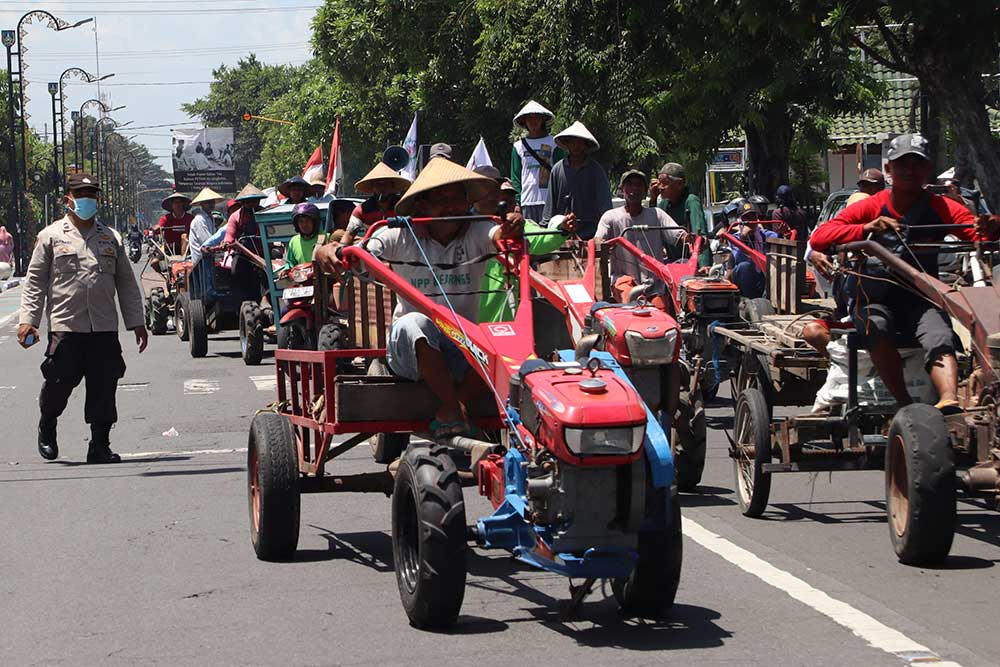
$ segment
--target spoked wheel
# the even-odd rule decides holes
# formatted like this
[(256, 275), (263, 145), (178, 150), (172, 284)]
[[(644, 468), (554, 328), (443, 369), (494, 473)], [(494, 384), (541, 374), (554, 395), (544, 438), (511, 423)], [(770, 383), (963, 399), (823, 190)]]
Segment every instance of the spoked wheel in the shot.
[(248, 446), (248, 503), (253, 547), (259, 559), (269, 561), (289, 560), (295, 556), (299, 532), (300, 500), (298, 457), (294, 431), (290, 422), (281, 415), (271, 412), (261, 412), (252, 420)]
[(239, 327), (240, 333), (241, 355), (246, 365), (259, 365), (263, 356), (263, 316), (259, 305), (253, 301), (244, 301), (241, 306)]
[[(390, 463), (397, 459), (407, 447), (409, 443), (409, 434), (403, 433), (378, 433), (371, 440), (374, 461), (378, 463)], [(369, 365), (367, 375), (372, 376), (388, 377), (392, 374), (384, 360), (376, 357)]]
[(897, 413), (890, 427), (886, 466), (886, 511), (893, 548), (900, 562), (913, 565), (928, 565), (940, 563), (947, 557), (953, 541), (956, 518), (956, 492), (954, 455), (946, 422), (939, 410), (926, 404), (910, 404)]
[(208, 350), (208, 330), (204, 302), (200, 299), (192, 299), (185, 302), (187, 320), (185, 325), (188, 332), (188, 338), (190, 353), (193, 358), (205, 357)]
[(683, 555), (683, 546), (681, 516), (679, 501), (675, 490), (651, 487), (647, 481), (646, 500), (646, 512), (643, 525), (656, 527), (641, 530), (638, 537), (638, 556), (635, 567), (629, 577), (612, 580), (612, 590), (622, 610), (626, 615), (650, 618), (656, 618), (670, 609), (674, 603), (680, 580)]
[(189, 332), (187, 318), (187, 311), (188, 295), (185, 293), (180, 293), (177, 297), (175, 304), (174, 320), (175, 324), (175, 332), (181, 341), (188, 341), (189, 337)]
[(745, 516), (755, 518), (762, 515), (767, 505), (771, 483), (771, 473), (763, 472), (763, 464), (771, 462), (771, 446), (770, 419), (763, 395), (759, 390), (751, 388), (743, 391), (738, 398), (735, 411), (734, 434), (736, 450), (730, 453), (733, 459), (735, 479), (738, 500), (741, 511)]
[(466, 533), (464, 500), (457, 470), (445, 447), (411, 447), (403, 457), (396, 475), (392, 501), (392, 542), (397, 581), (402, 604), (411, 624), (419, 629), (437, 629), (450, 627), (456, 622), (463, 600), (466, 576)]
[(741, 358), (736, 377), (731, 385), (732, 397), (735, 403), (744, 390), (753, 388), (760, 391), (768, 406), (768, 415), (773, 414), (769, 399), (772, 388), (770, 374), (768, 370), (769, 365), (766, 357), (747, 350)]

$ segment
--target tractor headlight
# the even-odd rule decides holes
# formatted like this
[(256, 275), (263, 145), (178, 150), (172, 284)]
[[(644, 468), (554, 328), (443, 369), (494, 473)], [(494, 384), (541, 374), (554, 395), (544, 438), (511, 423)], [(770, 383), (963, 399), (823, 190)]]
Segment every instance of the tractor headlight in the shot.
[(625, 339), (633, 365), (657, 365), (673, 363), (677, 343), (678, 333), (677, 328), (671, 328), (665, 332), (663, 336), (655, 338), (646, 338), (638, 332), (628, 330), (625, 334)]
[(581, 455), (616, 455), (631, 454), (639, 450), (643, 442), (645, 425), (630, 427), (593, 428), (582, 429), (566, 428), (565, 433), (566, 444), (573, 453)]

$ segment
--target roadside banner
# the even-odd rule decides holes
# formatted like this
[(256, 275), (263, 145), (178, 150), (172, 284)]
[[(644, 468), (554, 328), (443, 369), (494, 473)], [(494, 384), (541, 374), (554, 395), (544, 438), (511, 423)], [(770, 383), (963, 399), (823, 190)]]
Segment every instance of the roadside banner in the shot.
[(415, 180), (417, 173), (417, 115), (416, 112), (403, 144), (410, 158), (409, 164), (398, 172), (403, 176), (411, 181)]
[(342, 153), (340, 143), (340, 118), (338, 114), (331, 144), (330, 156), (330, 160), (328, 168), (325, 195), (331, 195), (335, 196), (343, 177)]
[(234, 163), (234, 137), (232, 128), (176, 128), (171, 131), (172, 141), (172, 158), (174, 179), (177, 192), (195, 192), (207, 187), (223, 193), (236, 191)]
[(470, 170), (483, 166), (493, 166), (493, 164), (483, 138), (481, 136), (470, 158), (466, 166)]

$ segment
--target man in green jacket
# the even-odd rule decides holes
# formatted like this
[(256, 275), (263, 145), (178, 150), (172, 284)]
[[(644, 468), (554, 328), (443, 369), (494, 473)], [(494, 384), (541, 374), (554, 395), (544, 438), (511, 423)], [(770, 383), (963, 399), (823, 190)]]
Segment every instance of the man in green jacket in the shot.
[[(487, 262), (481, 288), (482, 294), (480, 302), (480, 322), (495, 322), (510, 321), (515, 318), (507, 298), (505, 270), (497, 259), (493, 258)], [(501, 178), (499, 171), (492, 167), (478, 167), (475, 172), (495, 178), (500, 181), (499, 199), (493, 194), (475, 203), (477, 213), (490, 215), (494, 214), (500, 202), (506, 203), (508, 211), (514, 210), (517, 192), (509, 179)], [(530, 220), (525, 220), (524, 229), (526, 233), (538, 234), (525, 237), (531, 255), (542, 255), (556, 250), (566, 241), (566, 234), (560, 231), (544, 228)], [(560, 229), (570, 233), (573, 229), (573, 222), (560, 224)], [(518, 296), (516, 277), (513, 283), (515, 300)]]
[(684, 168), (678, 163), (668, 162), (660, 170), (657, 178), (650, 185), (650, 206), (655, 204), (690, 233), (702, 236), (704, 240), (698, 263), (699, 268), (712, 266), (712, 256), (707, 237), (708, 227), (700, 199), (692, 193), (687, 185)]

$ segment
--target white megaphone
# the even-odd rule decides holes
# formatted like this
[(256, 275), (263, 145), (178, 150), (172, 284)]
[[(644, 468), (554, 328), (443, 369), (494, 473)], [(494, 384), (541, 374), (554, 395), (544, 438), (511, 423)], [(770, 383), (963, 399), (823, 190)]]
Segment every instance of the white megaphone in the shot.
[(391, 146), (384, 151), (381, 161), (395, 171), (400, 171), (409, 165), (410, 159), (409, 153), (404, 147), (396, 145), (397, 146)]

